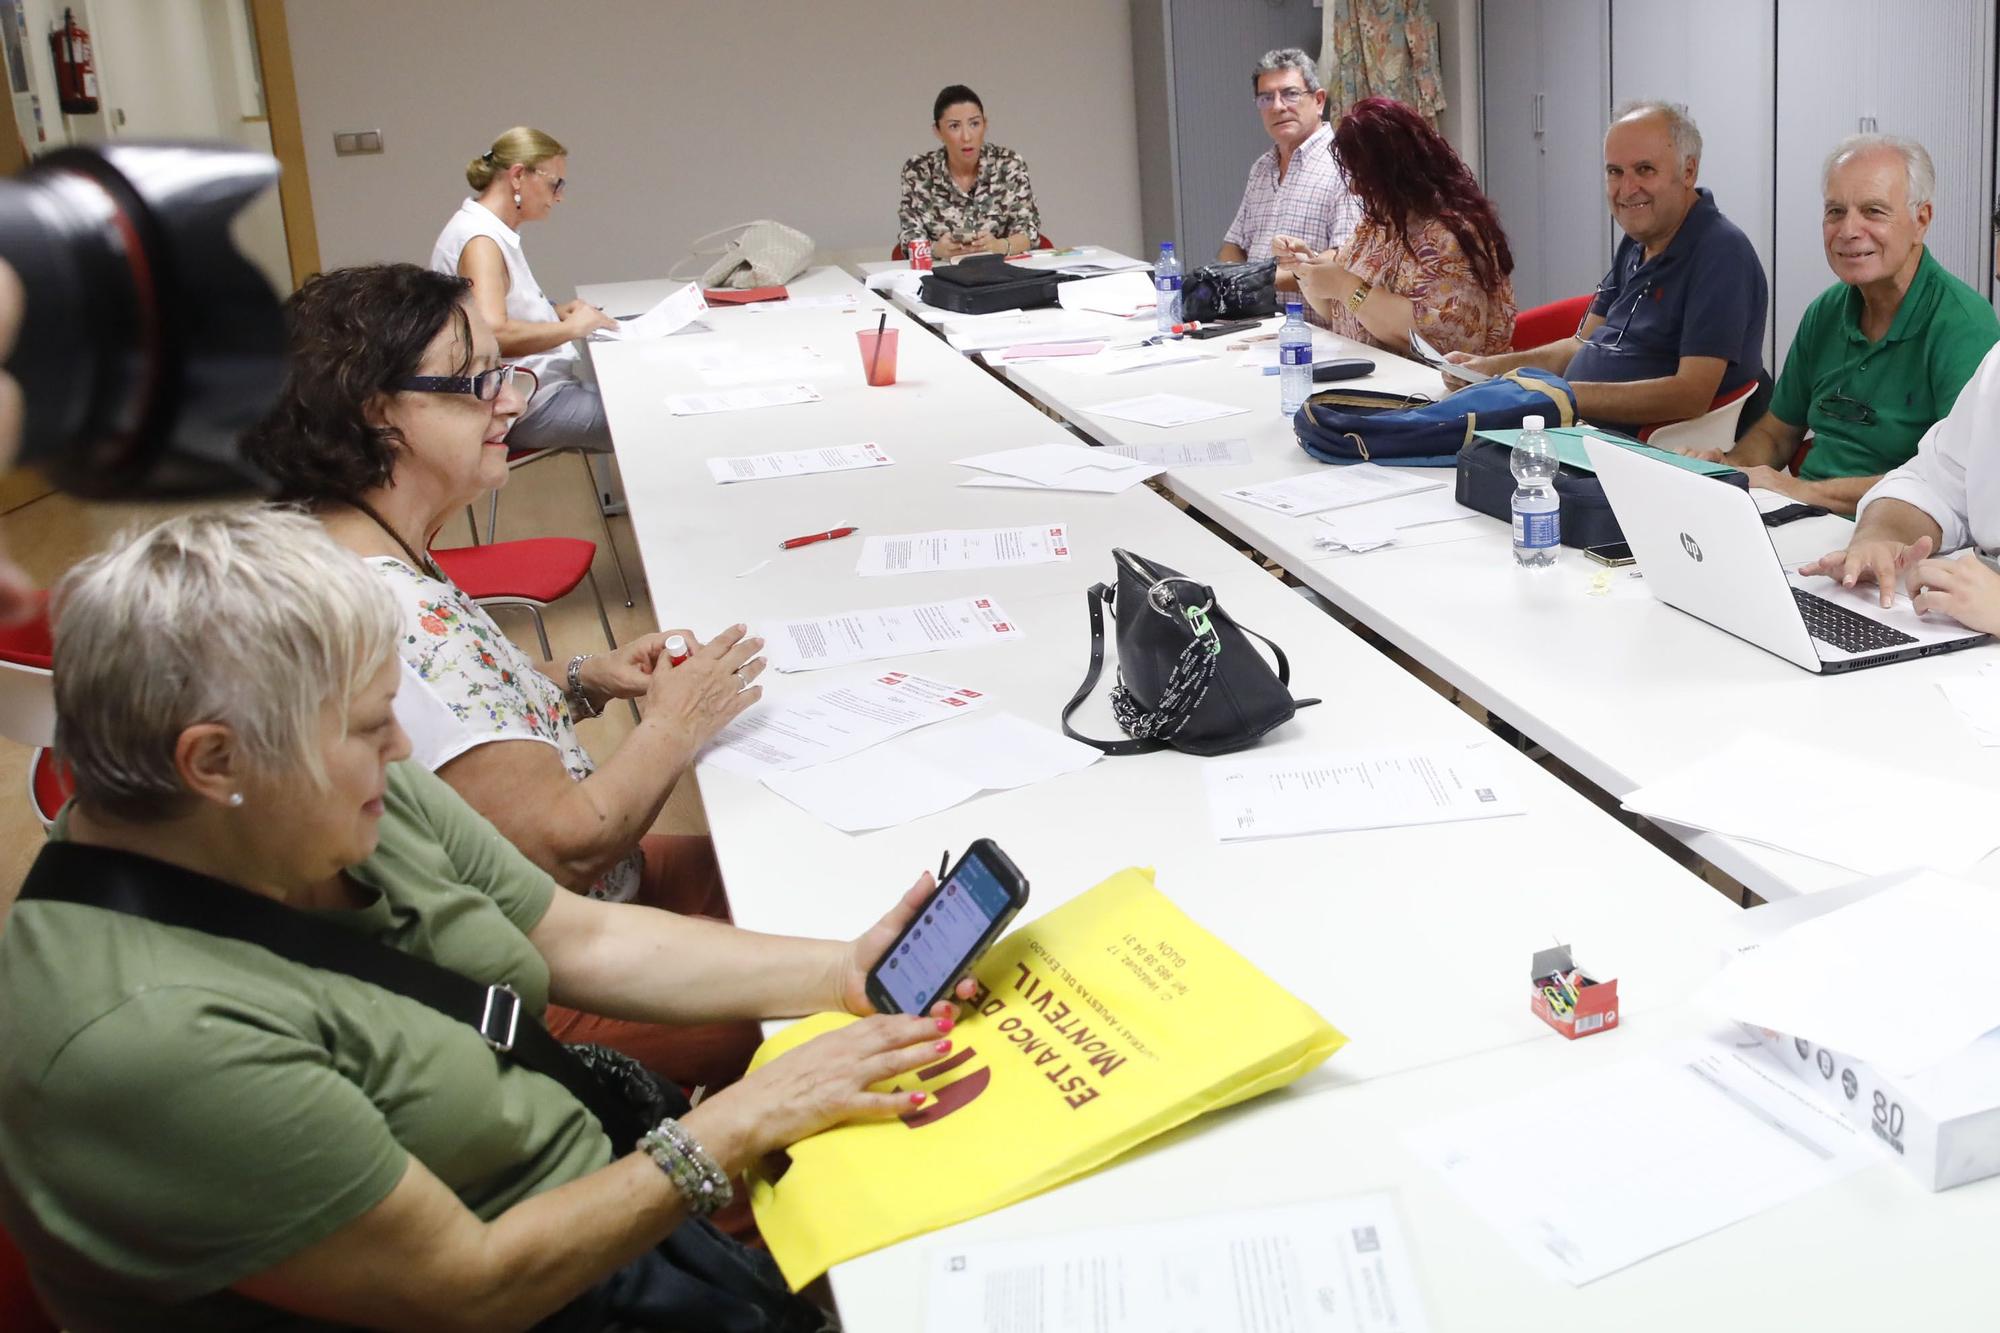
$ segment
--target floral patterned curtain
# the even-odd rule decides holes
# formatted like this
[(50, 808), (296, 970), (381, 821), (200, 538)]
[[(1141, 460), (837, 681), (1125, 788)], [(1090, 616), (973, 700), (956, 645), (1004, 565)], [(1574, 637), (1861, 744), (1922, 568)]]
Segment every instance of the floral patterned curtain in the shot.
[(1427, 0), (1325, 0), (1323, 11), (1323, 43), (1320, 61), (1320, 79), (1328, 91), (1328, 120), (1334, 120), (1351, 104), (1369, 96), (1383, 96), (1402, 101), (1435, 123), (1445, 105), (1438, 61), (1438, 28)]

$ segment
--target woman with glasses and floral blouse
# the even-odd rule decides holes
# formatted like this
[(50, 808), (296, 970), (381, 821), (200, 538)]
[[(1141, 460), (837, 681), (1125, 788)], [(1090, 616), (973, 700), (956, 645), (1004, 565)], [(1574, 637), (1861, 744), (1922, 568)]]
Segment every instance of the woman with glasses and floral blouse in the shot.
[(564, 197), (567, 149), (551, 136), (526, 126), (507, 130), (467, 166), (466, 179), (475, 192), (447, 222), (434, 247), (429, 266), (436, 272), (469, 279), (474, 303), (494, 333), (502, 355), (536, 374), (537, 384), (508, 441), (515, 449), (574, 448), (609, 453), (612, 443), (598, 390), (576, 374), (578, 352), (573, 343), (596, 330), (615, 328), (615, 320), (578, 298), (556, 307), (542, 291), (526, 260), (519, 231), (522, 224), (547, 219)]
[[(610, 652), (555, 663), (528, 658), (427, 556), (444, 520), (508, 479), (509, 427), (533, 395), (533, 376), (504, 358), (468, 280), (405, 264), (341, 269), (309, 280), (288, 302), (292, 362), (277, 406), (244, 439), (245, 454), (279, 484), (279, 499), (308, 507), (337, 542), (364, 559), (391, 587), (404, 616), (398, 647), (405, 679), (395, 707), (419, 763), (436, 772), (522, 852), (567, 888), (593, 896), (727, 919), (727, 903), (709, 838), (648, 833), (680, 775), (709, 738), (760, 697), (761, 645), (738, 624), (704, 644), (683, 629), (693, 654), (677, 666), (664, 657), (665, 634), (651, 634)], [(616, 1046), (684, 1085), (726, 1083), (741, 1072), (757, 1042), (754, 1023), (668, 1028), (552, 1010), (548, 1027), (565, 1040)], [(600, 767), (577, 737), (573, 722), (623, 698), (644, 699), (644, 718)]]

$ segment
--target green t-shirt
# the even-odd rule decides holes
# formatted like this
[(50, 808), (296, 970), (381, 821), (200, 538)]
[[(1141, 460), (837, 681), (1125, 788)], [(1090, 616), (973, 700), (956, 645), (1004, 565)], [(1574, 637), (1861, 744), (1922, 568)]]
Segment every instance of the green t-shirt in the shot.
[[(482, 1218), (607, 1164), (611, 1148), (593, 1116), (556, 1083), (498, 1057), (469, 1025), (364, 982), (284, 961), (254, 946), (89, 907), (30, 899), (15, 906), (0, 944), (0, 1217), (28, 1257), (37, 1282), (68, 1330), (300, 1329), (320, 1326), (236, 1297), (225, 1289), (335, 1232), (386, 1197), (416, 1156)], [(349, 873), (381, 895), (366, 909), (328, 914), (342, 924), (486, 983), (508, 981), (538, 1015), (547, 1001), (548, 969), (525, 935), (545, 914), (555, 886), (438, 778), (412, 763), (392, 766), (377, 852)]]
[[(2000, 335), (2000, 323), (1991, 304), (1941, 266), (1927, 248), (1886, 336), (1871, 345), (1860, 331), (1862, 301), (1858, 290), (1837, 282), (1815, 299), (1802, 316), (1769, 411), (1784, 423), (1814, 431), (1814, 444), (1800, 470), (1807, 480), (1884, 474), (1913, 458), (1922, 435), (1949, 412), (1960, 391)], [(1856, 419), (1873, 413), (1873, 423)]]

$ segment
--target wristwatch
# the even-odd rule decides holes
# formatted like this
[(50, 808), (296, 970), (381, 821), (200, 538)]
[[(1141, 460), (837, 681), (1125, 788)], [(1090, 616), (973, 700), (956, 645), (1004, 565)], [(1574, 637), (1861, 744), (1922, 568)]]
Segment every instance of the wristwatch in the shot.
[(1364, 280), (1360, 280), (1354, 290), (1347, 299), (1346, 303), (1350, 313), (1357, 313), (1372, 292), (1372, 284)]
[(579, 654), (569, 661), (566, 673), (567, 690), (573, 711), (579, 719), (590, 719), (601, 715), (603, 710), (592, 705), (587, 692), (581, 683), (580, 674), (581, 665), (591, 655)]

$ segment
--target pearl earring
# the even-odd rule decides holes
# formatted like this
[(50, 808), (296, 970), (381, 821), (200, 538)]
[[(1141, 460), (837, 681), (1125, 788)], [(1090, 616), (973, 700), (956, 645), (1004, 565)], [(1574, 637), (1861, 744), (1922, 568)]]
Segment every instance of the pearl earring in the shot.
[(244, 797), (242, 793), (238, 792), (232, 792), (228, 798), (227, 803), (231, 808), (241, 807), (244, 803)]
[(521, 207), (522, 199), (520, 192), (516, 191), (512, 195), (514, 205), (517, 209)]

